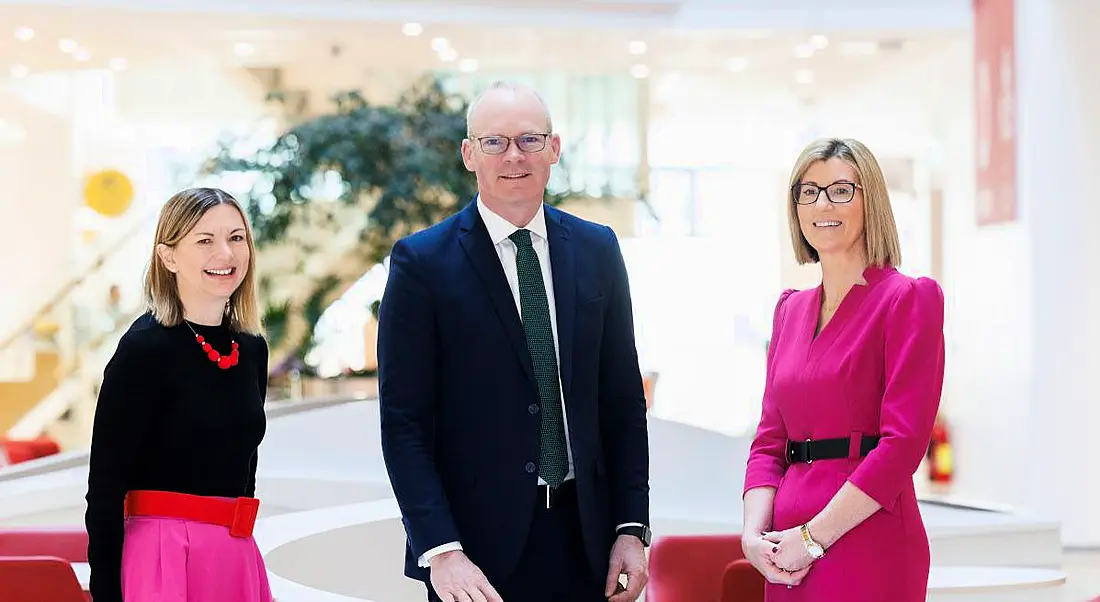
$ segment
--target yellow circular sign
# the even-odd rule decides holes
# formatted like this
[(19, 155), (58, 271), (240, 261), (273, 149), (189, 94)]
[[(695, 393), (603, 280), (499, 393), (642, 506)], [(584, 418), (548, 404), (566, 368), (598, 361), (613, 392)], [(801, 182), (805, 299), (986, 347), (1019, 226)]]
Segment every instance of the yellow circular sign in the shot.
[(123, 214), (129, 207), (133, 199), (134, 193), (133, 185), (128, 177), (120, 171), (108, 169), (92, 174), (85, 183), (84, 194), (87, 205), (99, 214), (109, 217), (117, 217)]

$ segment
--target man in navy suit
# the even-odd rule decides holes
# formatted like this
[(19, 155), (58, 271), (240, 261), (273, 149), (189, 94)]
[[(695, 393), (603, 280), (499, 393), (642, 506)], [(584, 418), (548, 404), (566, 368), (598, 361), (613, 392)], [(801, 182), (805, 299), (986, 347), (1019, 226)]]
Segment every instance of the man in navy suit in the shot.
[(455, 216), (397, 242), (392, 249), (388, 280), (381, 304), (378, 342), (382, 449), (407, 536), (405, 575), (426, 582), (429, 600), (452, 602), (633, 602), (648, 580), (644, 546), (649, 545), (649, 456), (645, 403), (635, 344), (630, 294), (624, 261), (614, 231), (545, 205), (543, 200), (552, 165), (558, 161), (561, 145), (542, 99), (525, 87), (499, 81), (472, 103), (467, 116), (468, 136), (460, 146), (465, 167), (476, 174), (479, 195)]

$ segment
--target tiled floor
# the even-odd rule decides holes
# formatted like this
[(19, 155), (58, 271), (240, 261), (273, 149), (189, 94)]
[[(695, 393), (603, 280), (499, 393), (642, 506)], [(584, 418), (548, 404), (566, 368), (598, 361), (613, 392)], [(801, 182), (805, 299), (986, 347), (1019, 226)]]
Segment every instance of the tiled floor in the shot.
[(1091, 550), (1089, 551), (1065, 551), (1063, 559), (1064, 572), (1067, 574), (1066, 593), (1063, 599), (1069, 602), (1085, 602), (1100, 597), (1100, 550)]

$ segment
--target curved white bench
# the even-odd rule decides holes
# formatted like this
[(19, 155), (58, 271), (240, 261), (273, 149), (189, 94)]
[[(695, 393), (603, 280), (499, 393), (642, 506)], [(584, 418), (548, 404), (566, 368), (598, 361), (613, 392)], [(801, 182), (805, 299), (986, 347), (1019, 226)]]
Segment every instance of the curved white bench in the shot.
[(928, 597), (929, 602), (1063, 602), (1062, 593), (1067, 578), (1063, 572), (1054, 569), (1021, 567), (951, 566), (933, 566), (930, 571)]

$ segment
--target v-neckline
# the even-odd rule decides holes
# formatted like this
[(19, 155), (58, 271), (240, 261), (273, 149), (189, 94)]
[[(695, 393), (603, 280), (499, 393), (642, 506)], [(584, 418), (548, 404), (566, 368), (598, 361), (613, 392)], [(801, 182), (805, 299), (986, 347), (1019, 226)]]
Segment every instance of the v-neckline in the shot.
[(810, 341), (812, 346), (833, 330), (833, 326), (845, 313), (846, 307), (852, 304), (849, 302), (859, 289), (864, 289), (868, 286), (856, 283), (852, 286), (838, 305), (829, 320), (819, 328), (823, 313), (823, 299), (824, 295), (823, 284), (816, 287), (813, 302), (812, 320), (810, 326)]
[(884, 275), (885, 270), (893, 268), (879, 268), (875, 266), (867, 266), (862, 273), (863, 283), (856, 283), (852, 286), (838, 305), (829, 321), (818, 330), (823, 311), (824, 283), (819, 284), (814, 290), (813, 305), (809, 327), (809, 339), (811, 348), (824, 345), (822, 341), (830, 337), (835, 338), (837, 329), (843, 329), (844, 323), (851, 311), (861, 303), (864, 296)]

